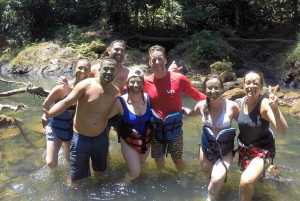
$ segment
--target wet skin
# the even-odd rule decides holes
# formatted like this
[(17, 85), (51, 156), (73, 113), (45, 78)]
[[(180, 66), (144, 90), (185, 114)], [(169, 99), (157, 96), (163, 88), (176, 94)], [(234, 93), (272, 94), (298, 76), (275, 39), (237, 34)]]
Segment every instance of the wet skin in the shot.
[(210, 98), (208, 99), (215, 100), (219, 97), (220, 97), (222, 92), (221, 85), (220, 81), (218, 79), (214, 78), (215, 79), (208, 80), (206, 83), (206, 89), (205, 87), (206, 95)]
[(260, 76), (258, 74), (254, 73), (250, 73), (246, 75), (244, 83), (244, 88), (247, 96), (249, 97), (253, 97), (257, 95), (259, 95), (260, 91), (262, 87), (260, 81)]
[(135, 95), (139, 94), (142, 90), (143, 86), (143, 81), (140, 77), (136, 76), (132, 77), (129, 80), (127, 86), (128, 84), (128, 88), (131, 93)]
[(109, 83), (109, 82), (113, 81), (114, 77), (115, 77), (116, 65), (112, 62), (107, 61), (103, 61), (103, 62), (99, 71), (100, 78), (104, 81)]

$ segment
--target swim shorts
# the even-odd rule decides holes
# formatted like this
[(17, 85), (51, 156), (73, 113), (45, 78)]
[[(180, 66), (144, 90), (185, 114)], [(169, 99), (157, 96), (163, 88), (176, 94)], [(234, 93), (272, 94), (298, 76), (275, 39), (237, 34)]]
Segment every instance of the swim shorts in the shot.
[[(180, 159), (182, 158), (183, 148), (183, 131), (181, 130), (180, 134), (175, 137), (172, 141), (167, 142), (166, 152), (171, 154), (171, 157), (175, 159)], [(151, 144), (151, 157), (154, 158), (158, 158), (162, 157), (165, 153), (164, 152), (164, 143), (158, 142), (155, 136), (156, 135), (152, 135)]]
[(90, 137), (79, 134), (74, 131), (73, 136), (71, 143), (70, 152), (70, 164), (71, 180), (77, 180), (85, 178), (91, 176), (90, 167), (90, 163), (89, 159), (91, 156), (92, 167), (95, 172), (101, 171), (105, 171), (107, 167), (107, 156), (109, 143), (108, 142), (108, 137), (105, 131), (99, 135), (94, 137)]
[(47, 141), (54, 141), (58, 138), (54, 131), (53, 131), (51, 126), (50, 125), (49, 123), (46, 127), (45, 125), (45, 129), (46, 137)]

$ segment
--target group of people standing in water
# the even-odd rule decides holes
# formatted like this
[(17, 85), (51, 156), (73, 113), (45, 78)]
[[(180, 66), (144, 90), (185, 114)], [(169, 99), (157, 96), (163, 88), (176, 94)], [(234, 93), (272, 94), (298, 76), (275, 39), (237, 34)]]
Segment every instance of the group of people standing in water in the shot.
[[(58, 152), (63, 142), (65, 150), (65, 157), (70, 163), (70, 183), (91, 176), (90, 163), (96, 175), (106, 170), (110, 128), (114, 127), (118, 135), (122, 153), (127, 166), (128, 170), (121, 183), (128, 184), (140, 175), (142, 166), (150, 152), (155, 161), (158, 169), (163, 169), (166, 155), (170, 154), (177, 170), (180, 174), (184, 168), (184, 163), (182, 159), (183, 147), (183, 140), (182, 119), (183, 115), (191, 117), (201, 115), (203, 124), (203, 130), (199, 152), (199, 156), (203, 172), (207, 173), (210, 179), (206, 201), (215, 200), (219, 193), (223, 182), (227, 180), (227, 175), (236, 151), (239, 156), (239, 164), (243, 172), (240, 179), (239, 200), (243, 201), (251, 200), (254, 194), (254, 184), (272, 162), (275, 156), (275, 143), (274, 136), (269, 126), (271, 122), (278, 133), (285, 134), (287, 130), (287, 124), (278, 107), (277, 86), (274, 91), (269, 88), (269, 98), (262, 97), (260, 93), (264, 85), (264, 78), (259, 72), (250, 71), (244, 75), (244, 88), (246, 96), (242, 100), (240, 107), (236, 102), (222, 98), (222, 94), (224, 90), (222, 80), (218, 74), (209, 74), (204, 81), (204, 94), (195, 89), (187, 78), (178, 72), (178, 67), (173, 63), (168, 72), (166, 67), (167, 61), (165, 49), (161, 46), (155, 45), (149, 49), (149, 64), (154, 72), (149, 76), (144, 76), (143, 71), (136, 68), (127, 68), (122, 65), (126, 48), (124, 41), (118, 40), (112, 42), (108, 49), (109, 56), (96, 65), (91, 66), (89, 61), (85, 59), (79, 59), (74, 70), (74, 77), (72, 81), (65, 80), (53, 89), (43, 104), (42, 124), (45, 129), (47, 138), (47, 165), (52, 168), (57, 165)], [(198, 102), (194, 109), (185, 108), (182, 104), (182, 92)], [(231, 126), (233, 118), (238, 124), (240, 132), (238, 136), (238, 148), (234, 150), (234, 142), (237, 130)]]

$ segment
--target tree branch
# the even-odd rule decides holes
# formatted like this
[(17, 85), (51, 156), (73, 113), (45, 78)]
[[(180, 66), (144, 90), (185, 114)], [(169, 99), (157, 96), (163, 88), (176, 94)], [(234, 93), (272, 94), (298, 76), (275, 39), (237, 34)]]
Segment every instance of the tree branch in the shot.
[(35, 86), (31, 83), (26, 84), (26, 83), (21, 82), (9, 81), (1, 79), (0, 80), (2, 82), (4, 82), (8, 84), (8, 83), (12, 83), (20, 85), (24, 85), (27, 87), (25, 88), (15, 89), (13, 90), (0, 93), (0, 97), (4, 97), (11, 96), (16, 94), (29, 92), (30, 93), (39, 97), (47, 97), (50, 92), (49, 91), (44, 89), (41, 87), (37, 87)]
[(10, 109), (14, 110), (15, 111), (19, 110), (20, 109), (27, 110), (28, 108), (25, 104), (21, 103), (19, 103), (19, 104), (15, 106), (9, 105), (4, 105), (0, 104), (0, 111), (7, 108)]

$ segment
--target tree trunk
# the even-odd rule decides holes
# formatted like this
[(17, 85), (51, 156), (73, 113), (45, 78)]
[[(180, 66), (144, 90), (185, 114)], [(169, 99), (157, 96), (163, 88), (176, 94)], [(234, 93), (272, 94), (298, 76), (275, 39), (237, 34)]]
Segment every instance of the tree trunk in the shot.
[(235, 28), (238, 33), (239, 30), (239, 0), (237, 0), (235, 3)]

